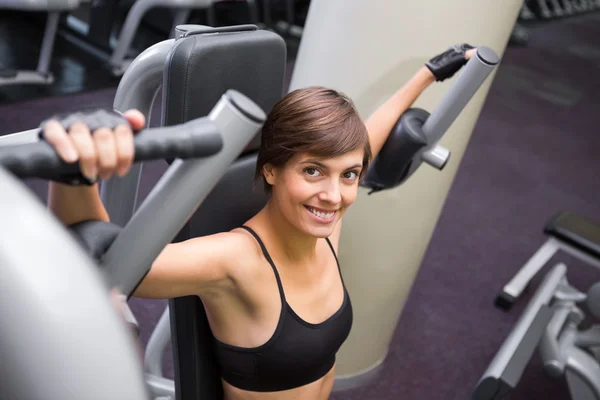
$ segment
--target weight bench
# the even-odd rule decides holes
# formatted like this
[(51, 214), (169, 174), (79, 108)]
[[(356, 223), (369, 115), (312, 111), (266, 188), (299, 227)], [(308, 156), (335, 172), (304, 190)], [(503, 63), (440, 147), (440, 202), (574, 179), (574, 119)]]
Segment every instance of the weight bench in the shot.
[[(566, 379), (572, 400), (600, 400), (600, 325), (594, 325), (587, 329), (581, 329), (585, 316), (578, 304), (587, 302), (588, 309), (595, 317), (600, 318), (600, 281), (592, 286), (586, 294), (571, 286), (566, 277), (567, 267), (560, 262), (548, 272), (533, 297), (483, 375), (473, 394), (473, 400), (494, 400), (502, 398), (510, 389), (515, 389), (536, 348), (545, 371), (550, 377)], [(505, 287), (496, 300), (496, 306), (506, 309), (510, 308), (532, 279), (560, 249), (600, 269), (600, 226), (589, 219), (576, 213), (564, 211), (556, 214), (545, 224), (544, 233), (550, 237)]]
[(563, 251), (593, 266), (600, 268), (600, 226), (589, 219), (574, 212), (564, 211), (558, 213), (549, 220), (544, 229), (544, 233), (550, 237), (535, 253), (503, 289), (496, 299), (496, 306), (508, 310), (529, 284), (531, 280), (559, 250)]
[[(569, 285), (566, 277), (567, 267), (560, 262), (545, 277), (537, 291), (484, 373), (473, 393), (473, 400), (500, 400), (511, 390), (516, 388), (524, 370), (530, 361), (536, 348), (546, 374), (553, 378), (566, 378), (572, 400), (600, 400), (600, 324), (584, 330), (580, 326), (585, 317), (577, 304), (586, 301), (597, 304), (600, 300), (600, 287), (597, 283), (586, 295)], [(597, 312), (593, 312), (596, 317), (600, 317)]]
[(79, 7), (80, 0), (31, 0), (27, 1), (19, 0), (0, 0), (0, 9), (10, 9), (19, 11), (48, 12), (48, 16), (40, 54), (36, 71), (17, 70), (4, 66), (0, 65), (0, 86), (4, 86), (16, 84), (52, 84), (54, 80), (53, 76), (49, 70), (51, 60), (61, 12), (73, 10)]

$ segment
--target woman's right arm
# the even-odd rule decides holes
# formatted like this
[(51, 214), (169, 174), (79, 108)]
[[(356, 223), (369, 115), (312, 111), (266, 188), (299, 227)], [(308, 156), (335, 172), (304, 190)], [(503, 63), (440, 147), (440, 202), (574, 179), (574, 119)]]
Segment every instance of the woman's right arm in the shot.
[[(167, 245), (154, 262), (149, 272), (134, 292), (134, 296), (150, 298), (170, 298), (183, 296), (208, 294), (232, 284), (229, 265), (234, 265), (231, 249), (239, 249), (244, 243), (243, 236), (238, 233), (227, 232)], [(137, 131), (145, 125), (144, 116), (135, 110), (124, 114), (131, 126), (119, 126), (114, 129), (102, 128), (91, 134), (86, 126), (80, 123), (72, 124), (68, 133), (57, 121), (52, 121), (44, 126), (44, 138), (54, 147), (61, 158), (67, 162), (79, 162), (83, 174), (93, 181), (95, 178), (106, 179), (116, 173), (121, 176), (127, 172), (132, 163), (134, 152), (132, 128)], [(101, 200), (97, 184), (90, 186), (73, 186), (52, 182), (49, 186), (48, 207), (63, 224), (69, 225), (88, 220), (96, 220), (109, 221), (109, 216)]]
[(217, 293), (221, 293), (225, 290), (234, 288), (233, 269), (235, 256), (232, 252), (232, 248), (238, 250), (248, 243), (240, 233), (228, 232), (194, 238), (181, 242), (167, 245), (154, 262), (150, 270), (132, 295), (136, 297), (147, 298), (173, 298), (191, 295), (208, 296)]
[(71, 225), (79, 222), (91, 220), (109, 221), (109, 216), (101, 200), (97, 184), (90, 186), (72, 186), (54, 182), (50, 182), (48, 193), (48, 207), (53, 214), (65, 225)]
[[(167, 245), (154, 262), (149, 272), (134, 292), (132, 296), (146, 298), (171, 298), (192, 295), (203, 295), (218, 291), (232, 285), (232, 281), (228, 266), (232, 248), (239, 248), (245, 244), (240, 234), (228, 232), (188, 240), (183, 242)], [(64, 224), (68, 225), (87, 220), (98, 220), (109, 221), (108, 215), (101, 201), (96, 185), (89, 187), (75, 187), (51, 182), (49, 193), (49, 208)]]

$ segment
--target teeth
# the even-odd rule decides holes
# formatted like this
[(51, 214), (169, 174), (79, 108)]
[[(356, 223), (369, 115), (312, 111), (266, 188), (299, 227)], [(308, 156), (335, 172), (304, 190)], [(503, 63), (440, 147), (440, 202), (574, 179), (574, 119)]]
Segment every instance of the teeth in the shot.
[(309, 211), (321, 218), (326, 219), (327, 219), (331, 218), (334, 214), (334, 212), (325, 213), (323, 212), (318, 211), (312, 208), (308, 207)]

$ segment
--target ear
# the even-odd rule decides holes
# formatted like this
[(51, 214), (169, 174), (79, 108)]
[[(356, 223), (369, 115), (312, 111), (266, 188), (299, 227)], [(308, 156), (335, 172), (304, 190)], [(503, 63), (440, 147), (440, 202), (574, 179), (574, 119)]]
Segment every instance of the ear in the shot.
[(263, 175), (265, 180), (269, 185), (273, 186), (275, 181), (276, 172), (276, 168), (271, 164), (268, 163), (263, 166)]

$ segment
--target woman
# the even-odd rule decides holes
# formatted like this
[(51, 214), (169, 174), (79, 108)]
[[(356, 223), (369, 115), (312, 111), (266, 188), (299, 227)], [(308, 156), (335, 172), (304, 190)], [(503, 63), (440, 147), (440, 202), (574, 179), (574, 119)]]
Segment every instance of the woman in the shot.
[[(146, 298), (170, 298), (197, 294), (202, 298), (214, 337), (226, 399), (328, 399), (334, 382), (336, 353), (349, 334), (352, 323), (351, 302), (344, 286), (336, 256), (344, 212), (356, 199), (359, 181), (365, 172), (370, 160), (377, 155), (398, 118), (431, 83), (449, 78), (461, 68), (475, 51), (470, 45), (460, 45), (452, 48), (432, 59), (364, 123), (350, 99), (336, 91), (320, 87), (301, 89), (288, 94), (273, 107), (263, 128), (255, 178), (263, 182), (270, 199), (263, 209), (238, 229), (167, 245), (133, 295)], [(127, 172), (133, 159), (133, 131), (144, 127), (144, 117), (136, 110), (125, 113), (132, 126), (97, 129), (92, 136), (86, 126), (80, 123), (71, 124), (68, 133), (54, 120), (44, 126), (44, 136), (66, 162), (79, 162), (83, 173), (91, 179), (106, 179), (115, 173), (121, 176)], [(52, 182), (49, 193), (49, 207), (64, 224), (72, 224), (85, 220), (109, 220), (96, 186), (74, 187)]]

